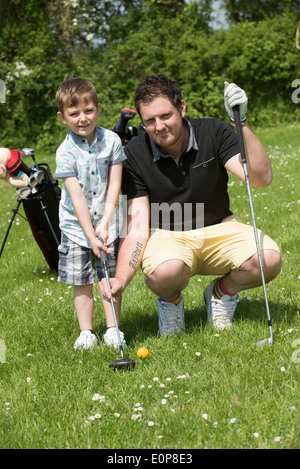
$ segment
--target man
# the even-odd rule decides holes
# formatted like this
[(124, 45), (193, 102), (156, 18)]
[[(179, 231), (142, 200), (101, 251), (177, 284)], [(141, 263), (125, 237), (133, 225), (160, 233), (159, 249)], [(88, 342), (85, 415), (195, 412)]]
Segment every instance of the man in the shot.
[[(209, 321), (215, 328), (222, 329), (231, 327), (233, 315), (237, 305), (240, 291), (262, 285), (261, 276), (252, 226), (243, 224), (230, 210), (227, 188), (228, 171), (238, 177), (241, 181), (245, 180), (237, 136), (232, 128), (218, 119), (185, 119), (186, 105), (182, 98), (179, 85), (163, 75), (144, 77), (135, 93), (135, 105), (147, 131), (131, 141), (125, 148), (127, 159), (123, 164), (122, 192), (127, 196), (128, 214), (126, 231), (120, 245), (115, 278), (111, 279), (112, 293), (115, 299), (121, 294), (133, 277), (137, 267), (141, 264), (147, 286), (158, 296), (157, 302), (160, 336), (184, 331), (184, 305), (181, 293), (187, 286), (191, 277), (195, 275), (218, 275), (203, 292)], [(239, 105), (245, 145), (248, 156), (248, 168), (250, 184), (255, 187), (264, 187), (272, 182), (272, 171), (270, 161), (264, 148), (246, 122), (247, 97), (244, 91), (234, 84), (225, 83), (224, 99), (226, 110), (234, 127), (232, 107)], [(260, 230), (259, 235), (265, 279), (266, 283), (278, 276), (281, 266), (281, 255), (277, 244)], [(109, 293), (102, 283), (103, 295), (109, 298)]]

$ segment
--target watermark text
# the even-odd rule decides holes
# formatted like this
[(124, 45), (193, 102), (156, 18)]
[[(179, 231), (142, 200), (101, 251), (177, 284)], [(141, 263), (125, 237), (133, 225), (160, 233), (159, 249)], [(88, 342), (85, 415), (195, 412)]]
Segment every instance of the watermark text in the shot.
[(2, 339), (0, 339), (0, 364), (2, 363), (6, 363), (6, 348), (5, 341)]
[(300, 79), (295, 79), (292, 83), (291, 87), (296, 88), (296, 89), (292, 94), (292, 102), (296, 104), (298, 104), (300, 101)]
[(0, 103), (5, 103), (6, 101), (6, 85), (4, 81), (5, 80), (0, 79)]

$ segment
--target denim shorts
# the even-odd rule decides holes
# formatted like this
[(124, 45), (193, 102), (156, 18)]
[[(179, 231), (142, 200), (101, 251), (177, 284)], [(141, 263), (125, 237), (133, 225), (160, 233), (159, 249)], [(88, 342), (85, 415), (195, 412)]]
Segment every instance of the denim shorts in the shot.
[[(59, 255), (58, 272), (58, 281), (63, 283), (75, 285), (83, 285), (94, 284), (95, 280), (99, 281), (103, 278), (105, 278), (105, 274), (101, 260), (95, 256), (91, 248), (87, 248), (79, 245), (70, 240), (64, 233), (62, 233), (61, 242), (58, 248)], [(119, 237), (108, 246), (108, 251), (107, 260), (109, 277), (114, 277), (116, 267)]]

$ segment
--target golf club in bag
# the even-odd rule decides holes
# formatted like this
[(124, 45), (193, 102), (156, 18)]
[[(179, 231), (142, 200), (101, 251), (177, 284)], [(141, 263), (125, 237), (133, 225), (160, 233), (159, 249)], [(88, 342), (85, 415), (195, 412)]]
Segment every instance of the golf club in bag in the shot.
[(119, 370), (132, 369), (135, 367), (135, 361), (124, 357), (123, 347), (120, 336), (118, 324), (114, 305), (109, 278), (107, 261), (107, 257), (105, 252), (102, 249), (100, 252), (101, 259), (103, 266), (105, 274), (107, 284), (110, 294), (110, 298), (114, 319), (117, 334), (119, 350), (122, 358), (111, 363), (110, 363), (109, 367), (115, 370)]
[(253, 346), (259, 346), (263, 345), (267, 343), (271, 346), (273, 343), (273, 333), (271, 320), (266, 289), (261, 257), (261, 253), (258, 236), (251, 192), (248, 172), (246, 154), (245, 150), (244, 141), (240, 119), (240, 113), (239, 106), (233, 106), (234, 119), (235, 123), (240, 146), (241, 154), (241, 159), (245, 176), (245, 180), (247, 189), (248, 197), (252, 219), (255, 238), (260, 270), (261, 275), (265, 301), (267, 315), (268, 321), (269, 333), (269, 337), (253, 344)]
[(49, 166), (45, 163), (37, 164), (34, 155), (34, 149), (26, 148), (22, 150), (22, 156), (26, 157), (30, 156), (34, 162), (33, 171), (37, 170), (43, 173), (43, 177), (39, 183), (32, 189), (25, 187), (17, 191), (18, 196), (16, 208), (12, 209), (13, 215), (10, 221), (0, 252), (1, 257), (9, 233), (20, 206), (22, 204), (34, 238), (42, 252), (45, 259), (49, 266), (51, 271), (58, 269), (58, 248), (60, 240), (59, 215), (59, 204), (61, 191), (57, 180), (53, 178)]

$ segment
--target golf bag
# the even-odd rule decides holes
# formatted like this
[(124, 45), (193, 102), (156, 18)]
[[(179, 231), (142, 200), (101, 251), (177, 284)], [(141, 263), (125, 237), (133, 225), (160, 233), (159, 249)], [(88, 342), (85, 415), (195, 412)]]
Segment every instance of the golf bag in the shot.
[(59, 213), (59, 206), (61, 191), (57, 181), (53, 177), (50, 168), (46, 163), (38, 164), (38, 168), (44, 172), (44, 178), (42, 182), (36, 186), (37, 190), (34, 194), (30, 193), (27, 197), (22, 200), (25, 214), (34, 237), (46, 260), (51, 270), (58, 270), (58, 246), (60, 242)]
[(58, 270), (58, 248), (60, 241), (59, 212), (59, 204), (61, 196), (61, 190), (58, 184), (58, 181), (53, 178), (49, 166), (45, 163), (37, 165), (34, 156), (34, 149), (24, 149), (23, 154), (32, 156), (36, 165), (30, 169), (33, 171), (38, 171), (43, 173), (43, 177), (33, 189), (26, 187), (17, 190), (18, 197), (17, 202), (17, 207), (13, 209), (13, 215), (11, 219), (0, 250), (0, 258), (1, 256), (12, 225), (17, 214), (20, 206), (23, 202), (24, 211), (34, 237), (45, 258), (51, 270)]
[(145, 128), (141, 123), (138, 128), (129, 124), (129, 120), (133, 119), (136, 115), (136, 111), (131, 109), (126, 108), (122, 108), (118, 123), (114, 126), (113, 131), (118, 134), (121, 139), (124, 148), (130, 140), (135, 137), (140, 133), (145, 132)]

